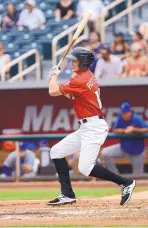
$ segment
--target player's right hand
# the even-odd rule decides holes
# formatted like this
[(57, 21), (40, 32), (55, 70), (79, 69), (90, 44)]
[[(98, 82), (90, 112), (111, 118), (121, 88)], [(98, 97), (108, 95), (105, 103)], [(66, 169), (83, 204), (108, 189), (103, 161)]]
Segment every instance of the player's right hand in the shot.
[(53, 75), (59, 75), (61, 71), (60, 70), (58, 66), (55, 66), (51, 68), (49, 72), (48, 79), (49, 81)]

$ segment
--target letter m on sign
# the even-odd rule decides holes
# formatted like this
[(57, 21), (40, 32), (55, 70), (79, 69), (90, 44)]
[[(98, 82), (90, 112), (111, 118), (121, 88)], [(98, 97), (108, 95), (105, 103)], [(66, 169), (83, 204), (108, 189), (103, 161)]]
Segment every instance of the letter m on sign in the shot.
[(52, 116), (53, 110), (53, 106), (51, 105), (46, 105), (42, 107), (39, 113), (36, 106), (28, 106), (25, 108), (25, 112), (23, 124), (22, 128), (24, 132), (30, 132), (32, 130), (33, 132), (37, 132), (41, 131), (48, 132), (50, 130), (51, 126)]

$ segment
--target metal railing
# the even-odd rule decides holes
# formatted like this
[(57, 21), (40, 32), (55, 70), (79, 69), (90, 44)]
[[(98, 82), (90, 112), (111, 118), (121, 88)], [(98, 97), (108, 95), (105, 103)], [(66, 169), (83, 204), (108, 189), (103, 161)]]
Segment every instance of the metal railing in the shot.
[[(128, 31), (130, 34), (133, 30), (133, 18), (132, 11), (147, 3), (148, 3), (148, 0), (141, 0), (134, 4), (132, 4), (132, 0), (127, 0), (127, 8), (121, 12), (109, 19), (105, 21), (105, 18), (103, 14), (100, 17), (100, 30), (101, 38), (103, 42), (106, 42), (106, 28), (113, 23), (117, 21), (122, 17), (128, 15)], [(106, 10), (110, 10), (112, 9), (121, 3), (123, 3), (126, 1), (124, 0), (115, 0), (113, 3), (109, 4), (106, 8)]]
[[(53, 38), (52, 43), (52, 62), (53, 66), (56, 65), (57, 65), (58, 57), (59, 56), (64, 53), (64, 52), (66, 49), (68, 44), (66, 45), (61, 48), (58, 49), (58, 44), (59, 40), (67, 36), (68, 36), (68, 43), (72, 40), (72, 37), (74, 32), (77, 28), (80, 22), (79, 22), (75, 24), (64, 31)], [(84, 30), (84, 33), (83, 34), (79, 36), (78, 40), (75, 42), (78, 43), (88, 38), (88, 30), (87, 25)]]
[[(20, 134), (22, 135), (9, 135), (11, 136), (1, 135), (0, 137), (0, 141), (14, 141), (31, 140), (39, 140), (46, 139), (50, 141), (51, 140), (60, 140), (66, 137), (69, 134), (30, 134), (24, 135)], [(119, 134), (109, 133), (107, 137), (107, 139), (118, 139), (122, 138), (123, 140), (123, 138), (130, 139), (135, 139), (148, 138), (148, 133), (142, 134)]]
[[(8, 82), (12, 82), (18, 80), (23, 80), (23, 77), (27, 74), (31, 72), (36, 69), (36, 79), (39, 80), (41, 79), (41, 73), (40, 58), (40, 54), (38, 50), (37, 49), (33, 49), (29, 51), (15, 59), (8, 64), (2, 69), (1, 74), (1, 81), (6, 81), (6, 72), (7, 68), (10, 68), (15, 65), (18, 64), (18, 74), (13, 76), (12, 78), (7, 80)], [(24, 69), (23, 68), (23, 61), (27, 58), (33, 55), (34, 55), (35, 55), (35, 63), (28, 67)]]

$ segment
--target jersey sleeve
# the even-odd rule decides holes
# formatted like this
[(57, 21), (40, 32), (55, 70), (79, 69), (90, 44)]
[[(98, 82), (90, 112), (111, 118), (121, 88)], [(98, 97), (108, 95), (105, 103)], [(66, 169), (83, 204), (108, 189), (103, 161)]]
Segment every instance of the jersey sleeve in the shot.
[(113, 127), (113, 129), (123, 128), (121, 126), (121, 121), (120, 117), (117, 117), (117, 119)]
[(46, 22), (46, 19), (44, 14), (42, 10), (38, 10), (38, 17), (41, 24), (42, 24)]
[(140, 116), (137, 120), (136, 123), (137, 121), (136, 126), (136, 127), (143, 128), (148, 128), (148, 125), (146, 121)]
[(81, 90), (79, 84), (76, 79), (72, 79), (74, 78), (71, 79), (66, 82), (67, 83), (62, 84), (59, 86), (62, 93), (62, 94), (66, 95), (67, 94), (79, 94)]
[(9, 154), (7, 158), (6, 158), (4, 162), (4, 166), (11, 168), (13, 168), (13, 165), (16, 160), (16, 152), (13, 152)]
[(35, 160), (35, 156), (33, 152), (29, 151), (28, 151), (27, 155), (26, 155), (24, 163), (29, 165), (33, 166)]

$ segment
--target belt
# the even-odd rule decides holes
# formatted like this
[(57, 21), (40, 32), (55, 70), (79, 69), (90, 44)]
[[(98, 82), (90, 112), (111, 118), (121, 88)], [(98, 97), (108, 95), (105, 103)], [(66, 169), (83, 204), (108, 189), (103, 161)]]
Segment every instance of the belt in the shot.
[[(80, 120), (82, 121), (78, 121), (78, 122), (80, 126), (83, 122), (83, 124), (88, 122), (89, 120), (85, 118), (85, 119)], [(104, 116), (98, 116), (99, 119), (105, 119)]]

